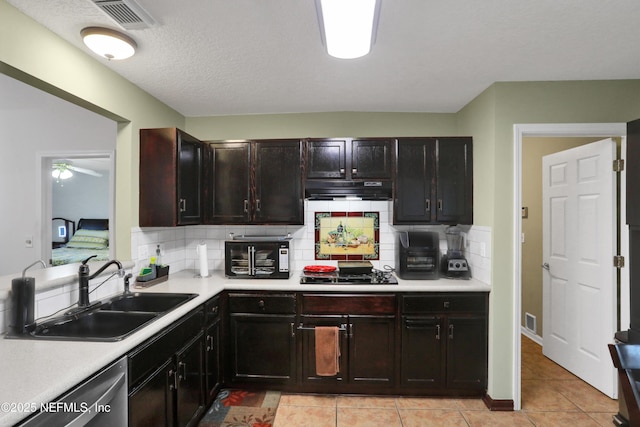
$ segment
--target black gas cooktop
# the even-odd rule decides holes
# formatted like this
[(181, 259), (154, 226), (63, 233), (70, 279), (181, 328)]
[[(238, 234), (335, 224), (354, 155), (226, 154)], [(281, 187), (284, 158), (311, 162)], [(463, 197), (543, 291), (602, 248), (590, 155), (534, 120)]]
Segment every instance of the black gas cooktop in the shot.
[(397, 279), (391, 272), (387, 271), (374, 270), (370, 273), (360, 274), (342, 274), (338, 271), (330, 272), (321, 272), (317, 273), (311, 272), (303, 272), (300, 279), (300, 284), (323, 284), (346, 285), (356, 284), (385, 285), (397, 285), (398, 283)]

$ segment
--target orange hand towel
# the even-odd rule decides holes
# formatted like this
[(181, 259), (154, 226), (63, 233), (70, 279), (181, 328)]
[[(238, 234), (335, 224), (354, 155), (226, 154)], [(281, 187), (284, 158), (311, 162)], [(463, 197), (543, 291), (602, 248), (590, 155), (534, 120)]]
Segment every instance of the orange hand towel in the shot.
[(334, 376), (338, 374), (339, 370), (339, 359), (340, 355), (339, 336), (339, 328), (331, 326), (327, 327), (315, 326), (315, 346), (316, 374), (319, 376)]

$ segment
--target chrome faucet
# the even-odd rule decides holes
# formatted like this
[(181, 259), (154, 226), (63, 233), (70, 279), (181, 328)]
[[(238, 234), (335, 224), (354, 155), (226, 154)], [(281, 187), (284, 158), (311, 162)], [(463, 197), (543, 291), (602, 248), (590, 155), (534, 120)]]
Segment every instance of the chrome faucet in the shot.
[(93, 258), (97, 255), (94, 255), (84, 260), (79, 268), (78, 276), (79, 280), (79, 294), (78, 307), (85, 307), (89, 305), (89, 281), (97, 276), (101, 273), (108, 267), (113, 264), (116, 264), (118, 268), (118, 273), (119, 277), (124, 277), (125, 273), (121, 263), (116, 260), (111, 260), (106, 263), (90, 276), (89, 271), (90, 273), (89, 267), (86, 263), (92, 258)]

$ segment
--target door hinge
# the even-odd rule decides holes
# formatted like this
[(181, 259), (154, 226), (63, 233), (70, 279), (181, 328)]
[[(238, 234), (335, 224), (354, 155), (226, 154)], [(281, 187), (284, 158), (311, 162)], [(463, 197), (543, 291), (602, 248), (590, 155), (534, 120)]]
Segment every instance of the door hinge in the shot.
[(617, 255), (613, 257), (613, 266), (616, 268), (623, 268), (625, 264), (625, 261), (624, 256), (618, 255)]
[(624, 159), (617, 159), (613, 161), (613, 171), (616, 172), (622, 172), (624, 169)]

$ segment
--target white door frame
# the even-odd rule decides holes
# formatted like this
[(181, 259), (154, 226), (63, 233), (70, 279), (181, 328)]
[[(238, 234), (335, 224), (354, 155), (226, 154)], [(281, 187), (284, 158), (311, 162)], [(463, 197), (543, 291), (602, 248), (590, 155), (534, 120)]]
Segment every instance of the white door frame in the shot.
[(51, 178), (51, 162), (55, 159), (63, 158), (67, 159), (80, 158), (107, 158), (109, 163), (109, 199), (108, 203), (109, 209), (109, 259), (115, 259), (115, 179), (116, 175), (115, 164), (115, 150), (76, 150), (72, 151), (42, 151), (36, 153), (36, 170), (37, 174), (36, 183), (36, 209), (39, 213), (37, 217), (37, 227), (40, 247), (35, 249), (41, 254), (41, 258), (47, 262), (51, 256), (52, 223), (51, 218), (52, 201)]
[[(563, 124), (515, 124), (513, 128), (514, 134), (514, 173), (513, 180), (514, 184), (513, 229), (513, 282), (515, 286), (513, 297), (513, 347), (512, 351), (513, 369), (513, 390), (514, 410), (521, 409), (521, 279), (521, 236), (522, 230), (521, 217), (522, 195), (522, 141), (524, 137), (613, 137), (626, 136), (626, 123), (565, 123)], [(625, 296), (622, 294), (622, 304), (625, 304)], [(621, 196), (624, 201), (625, 193), (621, 192)], [(624, 214), (624, 203), (620, 206)], [(626, 301), (629, 301), (627, 293)], [(626, 240), (621, 237), (622, 242)]]

